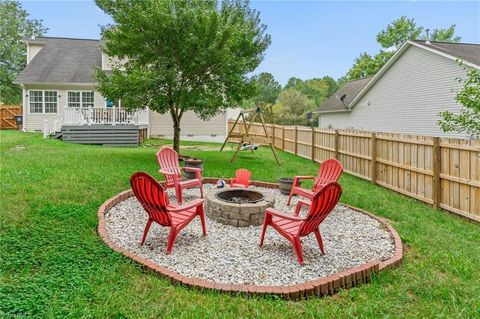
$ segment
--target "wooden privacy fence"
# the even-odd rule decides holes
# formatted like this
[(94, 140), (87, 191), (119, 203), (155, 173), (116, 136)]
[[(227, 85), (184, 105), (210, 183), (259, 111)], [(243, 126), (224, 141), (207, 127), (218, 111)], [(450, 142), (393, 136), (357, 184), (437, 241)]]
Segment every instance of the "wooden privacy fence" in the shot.
[[(376, 133), (353, 130), (334, 130), (313, 128), (302, 126), (287, 126), (268, 124), (267, 128), (272, 136), (275, 147), (319, 163), (330, 158), (337, 158), (349, 174), (359, 177), (414, 198), (474, 220), (480, 221), (480, 140), (467, 140), (392, 133)], [(260, 123), (254, 123), (251, 132), (263, 136)], [(241, 132), (243, 126), (237, 126), (236, 132)], [(229, 122), (230, 128), (233, 122)]]
[(22, 113), (22, 109), (20, 106), (12, 105), (1, 105), (0, 108), (0, 129), (16, 129), (16, 124), (14, 119), (14, 115), (21, 115)]

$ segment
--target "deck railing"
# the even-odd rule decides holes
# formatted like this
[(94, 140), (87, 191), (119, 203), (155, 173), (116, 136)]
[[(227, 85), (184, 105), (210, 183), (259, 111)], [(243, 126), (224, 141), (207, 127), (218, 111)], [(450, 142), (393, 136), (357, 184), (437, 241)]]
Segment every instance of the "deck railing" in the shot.
[(119, 125), (132, 124), (139, 125), (148, 124), (148, 111), (140, 109), (131, 111), (120, 108), (80, 108), (65, 107), (63, 115), (63, 124), (70, 125), (87, 125), (98, 124)]

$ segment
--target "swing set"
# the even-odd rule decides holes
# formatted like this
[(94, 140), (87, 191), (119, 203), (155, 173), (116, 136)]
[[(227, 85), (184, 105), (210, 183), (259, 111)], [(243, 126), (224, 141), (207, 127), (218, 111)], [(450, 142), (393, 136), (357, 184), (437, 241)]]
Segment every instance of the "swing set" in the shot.
[[(237, 141), (233, 141), (233, 139), (240, 139), (239, 144), (231, 160), (232, 164), (236, 159), (239, 152), (246, 143), (250, 144), (249, 148), (253, 154), (255, 148), (254, 144), (269, 144), (271, 149), (278, 166), (280, 163), (275, 150), (272, 139), (269, 134), (267, 129), (265, 123), (260, 107), (250, 109), (241, 111), (238, 116), (229, 132), (227, 137), (224, 142), (220, 150), (221, 152), (228, 142), (237, 143)], [(250, 134), (250, 128), (257, 118), (258, 116), (261, 123), (266, 136), (260, 136), (257, 134)], [(235, 127), (242, 124), (238, 122), (242, 117), (242, 121), (244, 129), (244, 133), (234, 133)], [(248, 114), (252, 114), (249, 120), (246, 119), (245, 115), (250, 115)]]

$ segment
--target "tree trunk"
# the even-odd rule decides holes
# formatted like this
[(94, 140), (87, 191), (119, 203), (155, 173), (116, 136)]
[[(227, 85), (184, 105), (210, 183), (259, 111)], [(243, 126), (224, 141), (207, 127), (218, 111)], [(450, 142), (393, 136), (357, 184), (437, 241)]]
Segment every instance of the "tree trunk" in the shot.
[(180, 123), (177, 123), (177, 121), (174, 121), (174, 131), (173, 146), (174, 150), (178, 153), (180, 153), (180, 133), (181, 129), (180, 127)]

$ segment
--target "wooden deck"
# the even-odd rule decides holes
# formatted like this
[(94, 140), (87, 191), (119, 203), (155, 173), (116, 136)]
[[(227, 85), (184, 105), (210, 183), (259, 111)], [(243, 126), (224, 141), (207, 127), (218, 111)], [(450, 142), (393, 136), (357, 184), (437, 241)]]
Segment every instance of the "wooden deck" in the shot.
[(74, 125), (63, 125), (61, 131), (62, 137), (64, 142), (78, 144), (92, 144), (110, 146), (137, 146), (143, 142), (147, 137), (147, 125), (80, 125), (82, 126)]

